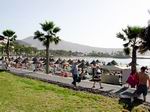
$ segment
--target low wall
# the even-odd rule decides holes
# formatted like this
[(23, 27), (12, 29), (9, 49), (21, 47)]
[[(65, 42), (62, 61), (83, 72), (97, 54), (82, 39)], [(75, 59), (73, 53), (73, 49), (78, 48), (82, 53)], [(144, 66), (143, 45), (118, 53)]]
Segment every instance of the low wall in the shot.
[(119, 85), (120, 84), (119, 81), (119, 76), (111, 75), (103, 75), (102, 74), (101, 79), (103, 83), (115, 84)]

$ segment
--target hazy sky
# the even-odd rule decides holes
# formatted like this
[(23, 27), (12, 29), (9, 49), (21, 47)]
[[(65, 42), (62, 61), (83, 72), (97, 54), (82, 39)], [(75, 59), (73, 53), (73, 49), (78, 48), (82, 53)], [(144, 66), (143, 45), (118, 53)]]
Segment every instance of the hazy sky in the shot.
[(120, 30), (128, 25), (134, 26), (135, 25), (142, 26), (146, 26), (147, 22), (150, 18), (150, 16), (147, 11), (150, 7), (150, 0), (0, 0), (0, 33), (6, 29), (11, 29), (15, 31), (18, 36), (18, 39), (22, 39), (33, 35), (36, 30), (40, 29), (40, 25), (38, 25), (46, 20), (52, 21), (62, 29), (59, 34), (60, 38), (64, 40), (82, 44), (99, 47), (114, 48), (118, 48), (122, 47), (122, 40), (116, 38), (116, 33), (122, 31)]

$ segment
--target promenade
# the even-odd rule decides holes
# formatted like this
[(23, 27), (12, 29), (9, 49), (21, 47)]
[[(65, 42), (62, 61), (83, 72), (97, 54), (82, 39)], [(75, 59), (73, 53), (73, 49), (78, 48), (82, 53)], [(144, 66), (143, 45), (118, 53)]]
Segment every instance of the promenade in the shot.
[[(71, 77), (64, 77), (53, 75), (48, 75), (44, 73), (40, 72), (35, 72), (24, 69), (9, 68), (10, 72), (14, 73), (18, 75), (27, 77), (34, 78), (40, 80), (51, 82), (55, 82), (64, 84), (71, 85), (72, 79)], [(115, 94), (115, 96), (123, 97), (127, 98), (127, 97), (131, 96), (131, 94), (136, 90), (133, 88), (128, 88), (128, 89), (123, 87), (123, 86), (116, 85), (106, 84), (102, 83), (103, 89), (99, 89), (99, 84), (97, 83), (93, 89), (96, 90), (101, 91), (112, 94)], [(91, 90), (93, 83), (93, 82), (86, 80), (82, 80), (81, 82), (76, 85), (79, 87), (81, 87), (86, 89), (90, 88)], [(150, 103), (150, 89), (148, 92), (147, 98), (147, 102)], [(142, 98), (141, 96), (140, 98)]]

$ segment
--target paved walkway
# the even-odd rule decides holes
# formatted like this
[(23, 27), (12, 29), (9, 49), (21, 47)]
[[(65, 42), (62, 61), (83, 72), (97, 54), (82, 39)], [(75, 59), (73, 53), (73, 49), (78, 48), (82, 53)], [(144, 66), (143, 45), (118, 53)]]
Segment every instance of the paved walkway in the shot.
[[(27, 76), (31, 76), (29, 77), (35, 78), (47, 80), (58, 82), (60, 82), (66, 84), (71, 84), (72, 80), (72, 78), (68, 77), (64, 77), (53, 75), (48, 75), (43, 73), (30, 71), (28, 70), (23, 69), (9, 68), (10, 71), (17, 74)], [(119, 95), (122, 97), (129, 97), (135, 90), (136, 89), (128, 88), (130, 89), (125, 89), (124, 87), (117, 85), (106, 84), (102, 83), (103, 88), (104, 87), (103, 89), (99, 89), (99, 84), (97, 83), (95, 87), (95, 89), (97, 89), (108, 92)], [(86, 88), (91, 88), (93, 84), (93, 82), (87, 80), (83, 80), (78, 84), (76, 85), (79, 86)], [(150, 89), (148, 92), (147, 98), (147, 102), (149, 102), (150, 104)]]

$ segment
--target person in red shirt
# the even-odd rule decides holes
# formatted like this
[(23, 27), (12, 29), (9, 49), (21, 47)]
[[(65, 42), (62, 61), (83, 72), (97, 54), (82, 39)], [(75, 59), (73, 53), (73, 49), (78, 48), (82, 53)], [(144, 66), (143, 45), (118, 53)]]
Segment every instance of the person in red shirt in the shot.
[(130, 88), (135, 88), (138, 84), (138, 76), (136, 70), (136, 69), (132, 71), (129, 76), (126, 82), (132, 87)]

